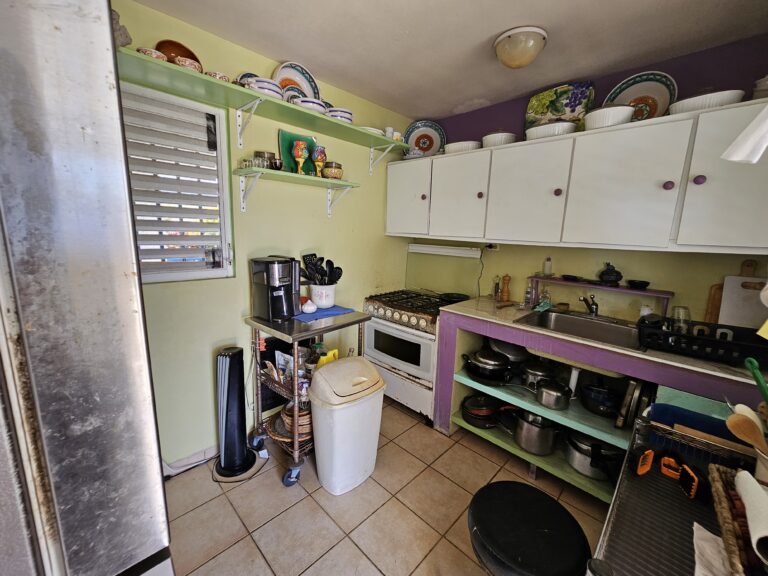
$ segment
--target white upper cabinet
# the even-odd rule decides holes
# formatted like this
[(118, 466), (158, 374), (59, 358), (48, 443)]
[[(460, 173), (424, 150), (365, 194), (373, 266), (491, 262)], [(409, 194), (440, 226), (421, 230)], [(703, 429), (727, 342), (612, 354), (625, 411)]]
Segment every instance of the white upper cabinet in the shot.
[(768, 154), (764, 154), (758, 164), (743, 164), (722, 160), (720, 156), (740, 133), (757, 115), (766, 104), (754, 105), (703, 113), (699, 118), (677, 242), (686, 245), (745, 247), (768, 247)]
[(430, 236), (473, 238), (482, 238), (484, 233), (491, 150), (482, 150), (475, 152), (432, 159), (432, 190), (429, 232)]
[(554, 242), (560, 241), (567, 194), (573, 139), (568, 139), (495, 150), (492, 156), (485, 238), (491, 240)]
[(659, 247), (668, 247), (693, 120), (686, 120), (641, 127), (635, 127), (576, 138), (573, 162), (562, 242)]
[(431, 185), (431, 159), (421, 159), (387, 165), (387, 205), (386, 234), (403, 234), (426, 235), (429, 230), (430, 190)]

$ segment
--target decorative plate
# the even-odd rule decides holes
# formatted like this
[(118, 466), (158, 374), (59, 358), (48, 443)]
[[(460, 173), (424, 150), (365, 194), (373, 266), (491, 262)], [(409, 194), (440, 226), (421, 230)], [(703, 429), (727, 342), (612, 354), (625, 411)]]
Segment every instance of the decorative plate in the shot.
[(591, 110), (594, 100), (594, 86), (592, 82), (586, 81), (555, 87), (535, 95), (530, 99), (527, 108), (525, 125), (526, 129), (552, 123), (556, 121), (565, 121), (577, 123), (577, 130), (583, 130), (583, 117)]
[(303, 162), (302, 170), (302, 174), (315, 175), (315, 167), (310, 159), (313, 151), (316, 145), (316, 141), (315, 137), (292, 133), (285, 130), (279, 129), (278, 134), (278, 146), (280, 157), (283, 162), (283, 171), (297, 173), (297, 165), (292, 153), (293, 143), (297, 140), (303, 140), (307, 143), (308, 158)]
[(312, 75), (306, 68), (299, 64), (294, 62), (287, 62), (277, 67), (273, 73), (272, 79), (279, 83), (283, 91), (289, 86), (295, 86), (301, 88), (305, 95), (316, 99), (320, 99), (320, 92), (316, 82)]
[(256, 74), (249, 72), (243, 72), (234, 79), (232, 83), (245, 87), (248, 80), (253, 79), (260, 78)]
[(425, 156), (432, 156), (442, 149), (446, 142), (446, 136), (442, 127), (434, 121), (426, 120), (419, 120), (409, 125), (404, 134), (403, 138), (404, 142), (408, 144), (412, 150), (416, 149), (422, 151)]
[(294, 100), (298, 98), (306, 98), (307, 94), (300, 88), (296, 86), (290, 85), (283, 88), (283, 100), (289, 102), (293, 103)]
[(677, 86), (675, 80), (666, 73), (654, 71), (647, 71), (629, 77), (613, 88), (604, 101), (603, 105), (628, 105), (636, 108), (631, 121), (636, 121), (663, 116), (668, 111), (669, 105), (676, 101), (677, 93)]
[(384, 136), (385, 134), (384, 130), (379, 129), (374, 127), (361, 126), (360, 128), (367, 131), (380, 136)]

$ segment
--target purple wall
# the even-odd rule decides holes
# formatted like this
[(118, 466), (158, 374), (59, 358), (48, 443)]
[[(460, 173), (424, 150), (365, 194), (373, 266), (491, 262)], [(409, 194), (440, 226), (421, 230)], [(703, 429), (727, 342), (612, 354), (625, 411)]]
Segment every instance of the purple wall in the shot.
[[(750, 99), (754, 82), (768, 74), (768, 33), (759, 36), (653, 64), (616, 73), (594, 79), (596, 95), (595, 102), (599, 106), (612, 88), (628, 76), (647, 70), (657, 70), (670, 74), (678, 85), (678, 99), (683, 99), (703, 93), (728, 89), (741, 89), (746, 92), (745, 99)], [(466, 113), (438, 120), (445, 130), (448, 142), (468, 140), (480, 140), (483, 135), (501, 129), (514, 132), (520, 140), (524, 139), (524, 116), (530, 96), (542, 90), (537, 90), (525, 96)], [(570, 80), (590, 80), (586, 78)], [(563, 83), (570, 81), (565, 78)]]

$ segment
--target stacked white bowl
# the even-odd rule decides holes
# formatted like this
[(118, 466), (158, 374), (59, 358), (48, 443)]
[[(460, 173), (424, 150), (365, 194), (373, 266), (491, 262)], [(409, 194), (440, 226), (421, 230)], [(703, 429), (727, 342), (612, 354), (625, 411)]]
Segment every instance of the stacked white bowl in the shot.
[(309, 98), (300, 98), (293, 99), (293, 103), (297, 105), (320, 113), (324, 115), (327, 111), (326, 107), (321, 100), (317, 99)]
[(481, 147), (481, 143), (478, 141), (461, 141), (448, 144), (444, 145), (444, 150), (446, 154), (471, 151), (472, 150), (478, 149)]
[(255, 77), (243, 79), (246, 88), (280, 99), (283, 97), (282, 90), (278, 83), (270, 79), (264, 78)]
[(529, 140), (558, 136), (572, 133), (576, 131), (577, 125), (572, 122), (554, 122), (554, 123), (533, 127), (526, 130), (526, 139)]
[(585, 126), (586, 131), (618, 125), (631, 122), (635, 109), (631, 106), (611, 106), (598, 109), (588, 113), (584, 118)]
[(334, 107), (328, 109), (327, 115), (332, 118), (349, 123), (352, 123), (353, 119), (353, 114), (351, 110), (343, 108)]

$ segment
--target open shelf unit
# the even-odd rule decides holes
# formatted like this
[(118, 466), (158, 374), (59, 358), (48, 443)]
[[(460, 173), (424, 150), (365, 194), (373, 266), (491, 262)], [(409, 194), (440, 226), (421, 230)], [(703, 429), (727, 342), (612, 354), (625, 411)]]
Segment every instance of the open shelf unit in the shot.
[(507, 451), (554, 475), (605, 502), (611, 503), (615, 487), (609, 482), (592, 479), (579, 473), (568, 464), (563, 448), (559, 445), (554, 453), (546, 456), (540, 456), (528, 453), (518, 446), (510, 435), (499, 428), (483, 429), (472, 426), (463, 419), (460, 412), (452, 414), (451, 420), (457, 425), (489, 441)]
[(572, 399), (567, 410), (554, 410), (544, 407), (536, 401), (534, 394), (521, 386), (516, 385), (504, 386), (488, 386), (475, 381), (462, 369), (454, 375), (454, 380), (469, 387), (536, 414), (540, 415), (566, 427), (583, 433), (624, 450), (628, 448), (632, 432), (631, 428), (623, 429), (614, 428), (614, 420), (593, 413), (584, 408), (577, 399)]

